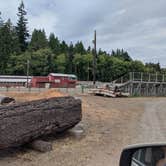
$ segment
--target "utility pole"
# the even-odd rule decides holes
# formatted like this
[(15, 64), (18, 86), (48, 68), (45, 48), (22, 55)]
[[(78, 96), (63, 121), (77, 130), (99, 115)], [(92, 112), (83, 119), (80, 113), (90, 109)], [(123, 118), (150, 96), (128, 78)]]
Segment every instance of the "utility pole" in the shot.
[(96, 29), (94, 32), (94, 38), (93, 42), (94, 46), (93, 59), (93, 84), (95, 87), (96, 81), (96, 59), (97, 55), (96, 48)]
[(27, 89), (29, 86), (29, 66), (30, 62), (31, 61), (27, 60)]

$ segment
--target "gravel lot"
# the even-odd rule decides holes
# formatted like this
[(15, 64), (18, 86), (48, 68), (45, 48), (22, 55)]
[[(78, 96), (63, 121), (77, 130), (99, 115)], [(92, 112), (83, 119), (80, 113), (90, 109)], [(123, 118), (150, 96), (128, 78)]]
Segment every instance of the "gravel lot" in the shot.
[(166, 140), (166, 126), (165, 122), (166, 112), (166, 98), (114, 98), (116, 99), (102, 97), (92, 96), (79, 96), (83, 102), (83, 118), (82, 122), (78, 125), (79, 129), (83, 129), (84, 132), (78, 135), (73, 131), (66, 132), (65, 134), (57, 136), (52, 136), (47, 139), (53, 143), (53, 151), (45, 153), (41, 153), (25, 148), (15, 150), (3, 151), (0, 152), (0, 166), (62, 166), (117, 166), (119, 162), (120, 152), (126, 145), (130, 144), (150, 142), (150, 141), (157, 142)]

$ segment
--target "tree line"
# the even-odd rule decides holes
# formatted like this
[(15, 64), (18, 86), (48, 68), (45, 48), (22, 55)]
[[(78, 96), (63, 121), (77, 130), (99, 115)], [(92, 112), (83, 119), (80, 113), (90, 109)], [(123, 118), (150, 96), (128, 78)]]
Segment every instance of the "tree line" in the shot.
[[(25, 9), (23, 1), (22, 1), (18, 8), (18, 12), (17, 17), (18, 17), (17, 24), (13, 25), (11, 20), (4, 21), (0, 16), (0, 75), (26, 75), (27, 65), (27, 59), (30, 63), (30, 75), (38, 76), (43, 75), (47, 75), (52, 72), (61, 73), (76, 74), (79, 80), (93, 80), (92, 68), (93, 70), (93, 54), (94, 50), (89, 46), (87, 49), (80, 40), (75, 44), (72, 43), (68, 44), (64, 41), (60, 41), (53, 32), (47, 37), (44, 29), (34, 29), (31, 35), (28, 29), (28, 21), (26, 17), (27, 13)], [(148, 63), (144, 64), (140, 61), (134, 60), (129, 56), (128, 52), (122, 49), (113, 50), (110, 54), (100, 48), (97, 52), (97, 80), (102, 81), (111, 81), (116, 79), (124, 75), (129, 72), (133, 71), (138, 72), (154, 72), (165, 73), (165, 69), (161, 69), (160, 64)]]

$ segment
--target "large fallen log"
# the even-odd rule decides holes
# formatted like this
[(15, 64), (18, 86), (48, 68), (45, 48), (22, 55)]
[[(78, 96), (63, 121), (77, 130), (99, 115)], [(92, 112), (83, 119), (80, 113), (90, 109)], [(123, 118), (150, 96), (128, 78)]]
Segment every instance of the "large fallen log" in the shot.
[(57, 98), (44, 99), (30, 102), (28, 102), (0, 107), (0, 149), (11, 147), (15, 147), (29, 142), (38, 138), (52, 133), (61, 132), (68, 129), (73, 127), (80, 122), (82, 116), (81, 111), (81, 101), (72, 97), (61, 97)]

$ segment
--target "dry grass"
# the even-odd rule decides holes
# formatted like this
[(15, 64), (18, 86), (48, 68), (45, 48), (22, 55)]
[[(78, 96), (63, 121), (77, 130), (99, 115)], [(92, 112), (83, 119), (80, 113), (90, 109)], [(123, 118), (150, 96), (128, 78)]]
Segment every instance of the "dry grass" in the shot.
[(15, 100), (20, 102), (29, 101), (37, 100), (46, 98), (47, 100), (47, 98), (56, 97), (66, 96), (66, 94), (64, 94), (54, 89), (50, 89), (48, 90), (43, 92), (35, 93), (31, 93), (19, 92), (13, 91), (15, 92), (6, 92), (2, 94), (4, 95), (15, 98)]

